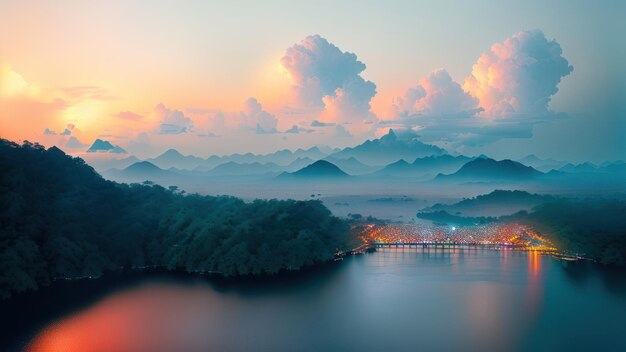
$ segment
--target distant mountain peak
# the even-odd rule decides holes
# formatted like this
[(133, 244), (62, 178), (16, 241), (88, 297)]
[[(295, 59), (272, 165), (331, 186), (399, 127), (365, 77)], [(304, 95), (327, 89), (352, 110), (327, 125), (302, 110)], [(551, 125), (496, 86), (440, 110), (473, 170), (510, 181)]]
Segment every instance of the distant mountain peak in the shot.
[(349, 175), (332, 163), (325, 160), (319, 160), (295, 172), (291, 173), (284, 173), (278, 176), (282, 178), (288, 177), (295, 178), (341, 178), (348, 177)]
[(361, 144), (354, 147), (349, 147), (330, 155), (340, 159), (346, 159), (353, 157), (360, 161), (370, 165), (385, 165), (397, 161), (398, 159), (413, 160), (420, 157), (447, 154), (446, 151), (434, 145), (426, 144), (420, 141), (417, 134), (411, 130), (396, 130), (390, 129), (387, 134), (377, 139), (368, 140)]
[(140, 171), (144, 172), (149, 171), (147, 172), (156, 171), (162, 171), (162, 169), (161, 169), (152, 163), (147, 161), (141, 161), (134, 163), (123, 170), (128, 171)]
[(178, 151), (176, 149), (170, 148), (160, 155), (163, 157), (183, 157), (183, 155)]
[(382, 141), (389, 142), (394, 142), (398, 140), (396, 133), (392, 130), (394, 129), (390, 129), (388, 133), (379, 139)]
[(456, 172), (450, 175), (441, 175), (437, 178), (461, 178), (481, 180), (490, 179), (527, 179), (542, 175), (543, 173), (531, 167), (518, 162), (507, 159), (498, 161), (490, 158), (483, 158), (479, 157), (466, 163)]
[(96, 139), (87, 151), (89, 153), (100, 152), (119, 153), (124, 154), (128, 153), (125, 150), (118, 146), (112, 144), (108, 141), (100, 139)]

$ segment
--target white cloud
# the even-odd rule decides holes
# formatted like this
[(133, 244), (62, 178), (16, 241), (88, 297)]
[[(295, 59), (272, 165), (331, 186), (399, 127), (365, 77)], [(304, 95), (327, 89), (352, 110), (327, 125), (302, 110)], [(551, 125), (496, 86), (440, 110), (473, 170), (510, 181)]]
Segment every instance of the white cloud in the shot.
[(294, 104), (301, 108), (317, 108), (323, 112), (322, 118), (328, 121), (344, 121), (372, 119), (373, 115), (370, 111), (370, 101), (376, 93), (376, 87), (373, 82), (364, 80), (359, 74), (366, 68), (365, 64), (358, 60), (354, 53), (344, 52), (337, 47), (318, 35), (312, 35), (287, 49), (285, 56), (281, 60), (283, 67), (290, 73), (293, 83)]
[(562, 55), (562, 50), (559, 44), (554, 40), (549, 41), (540, 30), (520, 32), (508, 38), (502, 43), (495, 43), (488, 52), (481, 55), (472, 70), (472, 74), (465, 80), (464, 89), (480, 100), (480, 105), (484, 110), (483, 115), (489, 117), (499, 117), (522, 116), (535, 117), (549, 114), (548, 105), (552, 96), (558, 92), (558, 85), (562, 78), (570, 74), (574, 69)]
[(395, 97), (393, 108), (396, 117), (406, 117), (414, 115), (425, 115), (429, 116), (438, 115), (451, 115), (458, 114), (471, 115), (475, 113), (477, 109), (478, 100), (466, 93), (457, 82), (453, 81), (447, 71), (442, 69), (438, 69), (433, 72), (427, 77), (420, 79), (417, 86), (407, 90), (403, 97)]
[(163, 134), (180, 134), (189, 132), (193, 130), (193, 121), (178, 110), (171, 110), (162, 104), (155, 106), (154, 113), (160, 124), (158, 133)]
[(277, 120), (275, 116), (265, 111), (260, 103), (254, 98), (249, 98), (245, 103), (243, 109), (240, 113), (243, 125), (248, 128), (256, 130), (258, 134), (271, 133), (276, 133)]
[(558, 91), (557, 86), (561, 79), (573, 70), (564, 57), (559, 44), (555, 41), (548, 41), (541, 31), (525, 31), (514, 35), (501, 43), (494, 44), (489, 52), (482, 55), (474, 66), (471, 75), (465, 81), (463, 89), (458, 83), (454, 82), (445, 70), (438, 70), (420, 80), (417, 86), (407, 90), (404, 96), (395, 98), (392, 108), (395, 119), (381, 123), (381, 125), (399, 125), (405, 128), (416, 130), (424, 141), (435, 143), (444, 143), (455, 148), (482, 146), (507, 138), (529, 138), (533, 136), (533, 129), (535, 125), (562, 118), (563, 114), (554, 113), (548, 110), (548, 104), (552, 95)]

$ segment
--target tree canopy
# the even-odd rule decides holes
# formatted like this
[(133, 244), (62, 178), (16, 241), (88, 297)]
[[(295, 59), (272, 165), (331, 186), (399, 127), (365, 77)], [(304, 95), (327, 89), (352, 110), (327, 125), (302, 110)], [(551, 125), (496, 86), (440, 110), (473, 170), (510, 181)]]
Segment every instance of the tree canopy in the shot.
[(167, 189), (149, 182), (127, 185), (105, 180), (81, 159), (68, 156), (56, 147), (48, 148), (27, 142), (21, 145), (0, 138), (0, 296), (7, 297), (12, 293), (35, 289), (58, 278), (96, 277), (108, 270), (154, 266), (199, 271), (218, 272), (226, 276), (243, 275), (274, 274), (282, 270), (293, 270), (332, 259), (337, 249), (345, 249), (349, 228), (345, 222), (333, 216), (319, 201), (259, 200), (248, 203), (234, 197), (218, 196), (185, 195), (174, 186)]

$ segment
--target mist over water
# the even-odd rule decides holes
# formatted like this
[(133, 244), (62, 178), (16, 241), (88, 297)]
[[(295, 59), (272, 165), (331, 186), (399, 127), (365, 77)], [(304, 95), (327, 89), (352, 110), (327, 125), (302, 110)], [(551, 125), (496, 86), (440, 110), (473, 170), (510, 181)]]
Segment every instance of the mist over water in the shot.
[[(623, 320), (626, 313), (626, 288), (624, 278), (605, 275), (590, 263), (566, 263), (535, 253), (473, 249), (387, 248), (372, 254), (348, 258), (342, 263), (320, 274), (288, 282), (276, 280), (235, 283), (195, 280), (144, 280), (133, 286), (120, 288), (84, 309), (57, 319), (23, 342), (29, 341), (27, 351), (192, 351), (207, 350), (250, 351), (319, 351), (342, 350), (378, 351), (453, 350), (621, 350), (626, 347), (626, 339), (623, 335)], [(602, 320), (596, 319), (599, 311), (603, 312)]]

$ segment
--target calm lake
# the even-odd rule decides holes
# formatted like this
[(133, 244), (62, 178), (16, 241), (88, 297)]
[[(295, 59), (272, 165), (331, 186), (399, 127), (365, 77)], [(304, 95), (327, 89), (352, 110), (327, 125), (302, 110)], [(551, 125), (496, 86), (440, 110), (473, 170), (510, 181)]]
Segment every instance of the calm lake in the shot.
[(3, 344), (11, 350), (46, 351), (179, 351), (455, 351), (626, 351), (626, 280), (623, 274), (611, 274), (590, 263), (566, 263), (544, 255), (506, 250), (387, 248), (375, 253), (349, 258), (339, 265), (288, 279), (237, 283), (198, 279), (153, 276), (120, 280), (113, 278), (56, 285), (2, 304)]

